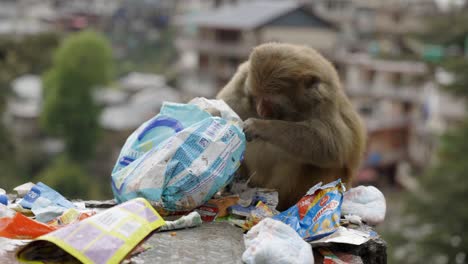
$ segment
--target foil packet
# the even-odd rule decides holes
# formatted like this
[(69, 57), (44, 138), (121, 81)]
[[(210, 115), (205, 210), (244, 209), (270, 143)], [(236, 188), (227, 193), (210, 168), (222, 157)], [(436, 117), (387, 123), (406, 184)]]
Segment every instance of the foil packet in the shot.
[(337, 230), (340, 224), (341, 210), (341, 206), (343, 199), (343, 193), (345, 192), (345, 188), (340, 179), (325, 185), (320, 183), (312, 187), (302, 199), (298, 201), (298, 203), (287, 210), (273, 217), (273, 219), (281, 221), (289, 225), (306, 241), (312, 241), (326, 236), (331, 234)]

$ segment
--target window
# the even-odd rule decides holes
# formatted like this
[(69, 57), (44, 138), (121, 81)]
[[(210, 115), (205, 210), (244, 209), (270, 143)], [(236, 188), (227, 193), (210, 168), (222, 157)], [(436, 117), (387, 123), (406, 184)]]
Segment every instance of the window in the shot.
[(218, 42), (227, 43), (235, 43), (240, 41), (241, 36), (241, 32), (237, 30), (231, 30), (221, 29), (216, 31), (216, 39)]

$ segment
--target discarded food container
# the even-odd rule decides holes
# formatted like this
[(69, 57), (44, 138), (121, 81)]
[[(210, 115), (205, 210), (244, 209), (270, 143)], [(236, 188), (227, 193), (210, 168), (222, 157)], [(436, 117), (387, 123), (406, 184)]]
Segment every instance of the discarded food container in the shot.
[(289, 225), (306, 241), (311, 241), (328, 235), (336, 231), (339, 225), (341, 214), (341, 206), (343, 198), (343, 194), (345, 188), (340, 179), (322, 186), (322, 182), (311, 188), (303, 198), (297, 202), (297, 204), (285, 211), (273, 217), (273, 219), (279, 220)]
[(159, 227), (166, 223), (152, 207), (149, 202), (142, 198), (137, 198), (104, 211), (74, 224), (68, 225), (56, 231), (40, 237), (28, 244), (17, 253), (17, 257), (20, 261), (28, 263), (49, 262), (55, 262), (62, 263), (76, 261), (84, 263), (120, 263), (146, 236)]
[[(245, 137), (240, 126), (240, 118), (222, 101), (197, 98), (188, 104), (164, 103), (159, 114), (143, 124), (133, 133), (129, 137), (123, 147), (112, 173), (112, 187), (116, 201), (121, 202), (137, 197), (143, 197), (154, 202), (169, 211), (181, 211), (192, 210), (208, 201), (217, 191), (227, 185), (240, 165), (245, 148)], [(218, 109), (223, 117), (213, 117), (204, 109), (209, 107)]]

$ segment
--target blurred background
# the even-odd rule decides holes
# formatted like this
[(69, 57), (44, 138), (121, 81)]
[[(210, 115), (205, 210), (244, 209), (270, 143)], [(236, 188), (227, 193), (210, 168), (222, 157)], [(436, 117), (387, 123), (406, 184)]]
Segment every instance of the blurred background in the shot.
[(11, 193), (13, 187), (28, 181), (43, 181), (68, 197), (87, 199), (111, 199), (110, 174), (121, 147), (130, 133), (142, 123), (157, 113), (163, 101), (185, 102), (195, 96), (213, 97), (231, 77), (240, 63), (246, 60), (252, 47), (265, 42), (274, 41), (308, 45), (320, 51), (336, 66), (346, 92), (365, 121), (368, 133), (367, 155), (354, 184), (374, 184), (385, 193), (387, 201), (387, 220), (377, 229), (388, 243), (388, 263), (467, 263), (468, 229), (463, 226), (468, 220), (468, 149), (465, 101), (468, 95), (468, 3), (462, 0), (307, 0), (302, 1), (206, 0), (0, 0), (0, 167), (0, 187)]

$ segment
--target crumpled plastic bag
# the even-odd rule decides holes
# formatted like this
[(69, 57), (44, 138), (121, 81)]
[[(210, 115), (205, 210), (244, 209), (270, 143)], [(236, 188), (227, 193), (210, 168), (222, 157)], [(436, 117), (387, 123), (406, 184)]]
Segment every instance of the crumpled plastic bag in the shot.
[[(164, 103), (159, 114), (143, 124), (134, 132), (130, 135), (123, 147), (112, 173), (112, 187), (116, 201), (121, 202), (142, 196), (169, 211), (186, 211), (191, 210), (205, 203), (220, 189), (227, 185), (232, 179), (242, 160), (245, 147), (245, 137), (240, 126), (242, 122), (235, 112), (231, 110), (224, 101), (197, 98), (186, 104)], [(204, 109), (213, 108), (219, 111), (222, 117), (213, 117)]]
[(291, 227), (279, 221), (270, 218), (266, 218), (253, 227), (244, 237), (244, 241), (246, 249), (242, 256), (243, 263), (252, 264), (260, 264), (264, 263), (275, 264), (313, 264), (314, 260), (311, 245), (303, 240)]
[(365, 222), (370, 225), (376, 225), (384, 221), (386, 210), (386, 201), (384, 195), (378, 189), (373, 186), (358, 186), (347, 191), (344, 195), (342, 207), (342, 215), (356, 215), (360, 217)]

